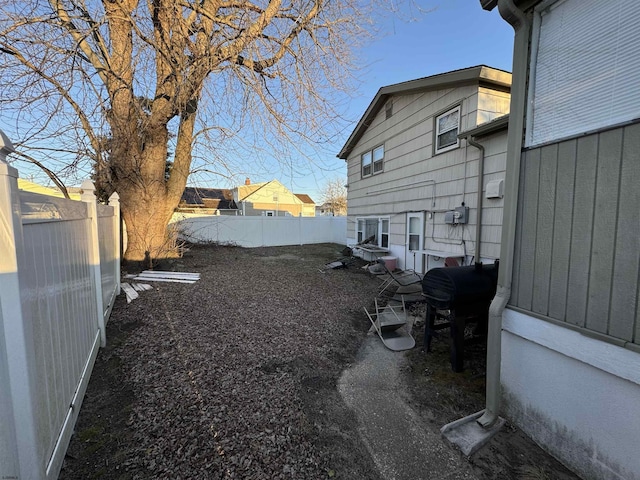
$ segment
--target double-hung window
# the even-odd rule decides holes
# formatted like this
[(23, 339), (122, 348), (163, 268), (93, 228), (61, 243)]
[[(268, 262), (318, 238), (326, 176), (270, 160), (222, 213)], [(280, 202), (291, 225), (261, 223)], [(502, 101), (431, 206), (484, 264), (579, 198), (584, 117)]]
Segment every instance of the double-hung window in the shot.
[(459, 141), (458, 137), (460, 121), (460, 106), (458, 106), (436, 117), (435, 124), (435, 148), (434, 150), (436, 154), (457, 148), (459, 145)]
[(387, 248), (389, 247), (389, 217), (366, 217), (366, 218), (357, 218), (357, 242), (359, 243), (365, 240), (373, 237), (372, 244), (382, 247)]
[(375, 174), (379, 173), (383, 171), (384, 155), (384, 144), (366, 152), (361, 155), (362, 177), (366, 177)]

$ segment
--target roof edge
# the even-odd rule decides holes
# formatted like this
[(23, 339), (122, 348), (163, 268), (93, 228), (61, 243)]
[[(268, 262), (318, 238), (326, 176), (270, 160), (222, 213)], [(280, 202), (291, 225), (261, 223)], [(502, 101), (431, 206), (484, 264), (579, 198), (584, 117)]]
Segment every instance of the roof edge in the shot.
[(386, 86), (380, 88), (337, 156), (341, 159), (346, 160), (353, 149), (389, 97), (398, 93), (407, 94), (420, 91), (425, 91), (463, 85), (476, 82), (480, 83), (484, 86), (495, 86), (506, 89), (510, 89), (512, 78), (506, 79), (507, 74), (510, 78), (512, 73), (484, 65), (479, 65), (472, 67), (452, 71)]
[(479, 125), (471, 129), (462, 132), (458, 134), (458, 138), (479, 137), (485, 136), (508, 128), (509, 118), (509, 114), (505, 114), (490, 121)]

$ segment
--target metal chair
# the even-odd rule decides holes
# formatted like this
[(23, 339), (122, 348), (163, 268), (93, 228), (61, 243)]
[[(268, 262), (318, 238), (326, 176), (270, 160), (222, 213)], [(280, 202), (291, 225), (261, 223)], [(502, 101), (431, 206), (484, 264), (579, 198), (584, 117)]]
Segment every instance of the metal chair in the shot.
[[(388, 269), (384, 260), (378, 259), (377, 263), (382, 267), (388, 276), (383, 282), (379, 288), (378, 296), (390, 296), (399, 301), (402, 295), (407, 303), (423, 301), (421, 284), (422, 280), (422, 276), (413, 270), (407, 270), (399, 272), (394, 272)], [(393, 285), (397, 285), (397, 289), (393, 293), (393, 295), (384, 295)]]

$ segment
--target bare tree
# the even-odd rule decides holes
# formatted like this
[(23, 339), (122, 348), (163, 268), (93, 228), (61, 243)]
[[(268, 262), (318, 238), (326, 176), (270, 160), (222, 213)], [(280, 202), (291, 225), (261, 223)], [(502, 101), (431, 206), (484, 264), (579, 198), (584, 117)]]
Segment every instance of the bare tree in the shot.
[(343, 216), (347, 214), (347, 195), (346, 180), (344, 179), (336, 178), (331, 180), (327, 181), (322, 190), (322, 200), (324, 205), (328, 205), (333, 216)]
[[(307, 140), (325, 141), (343, 125), (336, 125), (339, 116), (333, 107), (331, 92), (349, 90), (353, 64), (350, 53), (371, 28), (367, 19), (373, 4), (364, 1), (294, 0), (146, 0), (31, 0), (27, 2), (0, 0), (0, 52), (1, 58), (0, 107), (21, 129), (20, 147), (51, 149), (51, 161), (62, 159), (64, 168), (84, 168), (88, 165), (99, 165), (98, 178), (107, 178), (106, 185), (118, 191), (129, 238), (125, 259), (136, 260), (165, 255), (168, 223), (183, 191), (191, 168), (194, 145), (207, 144), (207, 154), (215, 158), (219, 146), (238, 132), (273, 151)], [(267, 131), (277, 135), (262, 136), (268, 143), (257, 139)]]

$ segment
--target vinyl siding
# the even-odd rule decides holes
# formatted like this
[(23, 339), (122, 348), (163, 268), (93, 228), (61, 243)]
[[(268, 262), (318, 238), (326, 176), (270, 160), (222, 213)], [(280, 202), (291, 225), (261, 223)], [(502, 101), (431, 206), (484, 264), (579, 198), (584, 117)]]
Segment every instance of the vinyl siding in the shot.
[(640, 269), (640, 222), (637, 211), (640, 200), (640, 124), (626, 126), (525, 151), (522, 160), (512, 295), (510, 303), (531, 312), (630, 342), (640, 344), (638, 312), (638, 280)]
[[(475, 252), (475, 223), (477, 219), (477, 183), (479, 150), (460, 139), (460, 148), (433, 156), (434, 117), (449, 109), (461, 104), (460, 132), (477, 126), (479, 119), (491, 119), (509, 112), (509, 94), (474, 85), (465, 85), (461, 87), (403, 95), (394, 95), (393, 116), (387, 120), (383, 108), (375, 117), (347, 159), (348, 185), (348, 238), (355, 238), (355, 217), (370, 216), (390, 216), (390, 244), (406, 245), (406, 213), (416, 211), (433, 211), (433, 217), (425, 223), (425, 249), (440, 251), (451, 251), (454, 245), (456, 251), (462, 250), (462, 239), (470, 256)], [(481, 239), (482, 257), (499, 258), (503, 199), (483, 200), (483, 229)], [(503, 178), (506, 164), (506, 130), (479, 140), (485, 147), (485, 164), (483, 186), (490, 180)], [(382, 173), (362, 178), (360, 160), (361, 154), (382, 144), (385, 148), (384, 168)], [(463, 201), (470, 209), (470, 222), (466, 225), (453, 227), (444, 223), (444, 211), (460, 206)], [(484, 111), (477, 110), (480, 103)]]

